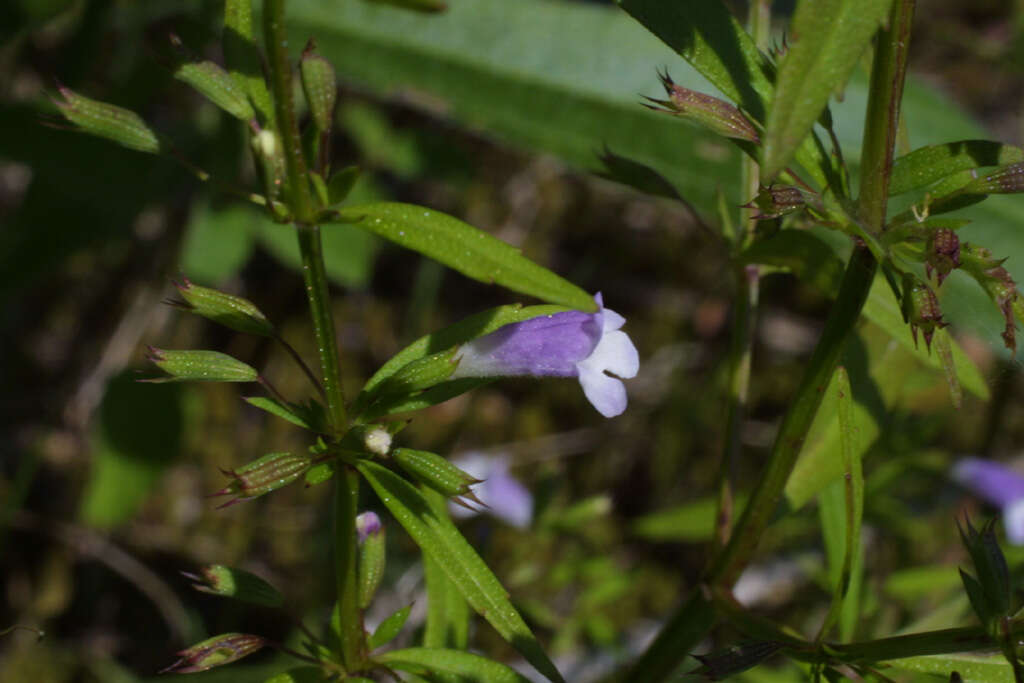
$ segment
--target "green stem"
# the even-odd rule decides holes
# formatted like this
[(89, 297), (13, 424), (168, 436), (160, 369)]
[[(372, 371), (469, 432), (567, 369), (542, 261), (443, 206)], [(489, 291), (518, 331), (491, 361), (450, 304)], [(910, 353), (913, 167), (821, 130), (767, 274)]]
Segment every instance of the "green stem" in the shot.
[(892, 7), (888, 29), (878, 35), (873, 62), (861, 158), (861, 184), (858, 205), (859, 216), (869, 230), (877, 234), (884, 226), (887, 206), (888, 190), (895, 144), (897, 139), (910, 36), (915, 0), (897, 0)]
[[(878, 263), (865, 246), (856, 246), (851, 256), (835, 303), (826, 322), (826, 326), (811, 358), (795, 399), (784, 418), (772, 450), (772, 454), (729, 543), (711, 564), (707, 577), (711, 583), (731, 583), (749, 560), (759, 540), (775, 511), (827, 386), (834, 372), (847, 338), (852, 333), (873, 282)], [(889, 30), (880, 32), (876, 44), (866, 121), (859, 214), (870, 230), (879, 231), (885, 220), (888, 185), (899, 118), (899, 101), (902, 94), (911, 19), (915, 0), (897, 0), (893, 6)]]
[(330, 422), (336, 436), (341, 434), (348, 424), (340, 376), (340, 365), (337, 342), (331, 310), (319, 225), (296, 225), (302, 261), (303, 276), (307, 295), (309, 301), (319, 357)]
[(642, 681), (651, 683), (668, 679), (692, 650), (694, 646), (702, 640), (714, 625), (717, 619), (715, 607), (706, 591), (699, 589), (693, 591), (687, 601), (680, 606), (676, 612), (663, 627), (654, 641), (621, 681)]
[(357, 472), (349, 466), (339, 466), (338, 479), (335, 495), (335, 559), (337, 580), (339, 637), (342, 661), (347, 671), (357, 670), (367, 656), (364, 630), (359, 606), (358, 583), (358, 552), (355, 520), (356, 520), (360, 479)]
[[(745, 267), (737, 263), (733, 270), (735, 292), (729, 361), (729, 390), (726, 425), (726, 441), (718, 475), (718, 495), (713, 555), (727, 544), (731, 531), (734, 501), (732, 475), (740, 454), (742, 424), (746, 407), (750, 376), (754, 326), (759, 294), (759, 269), (755, 266)], [(748, 15), (749, 29), (758, 47), (763, 50), (767, 48), (770, 33), (772, 0), (756, 0), (750, 4)], [(755, 209), (741, 209), (741, 230), (734, 245), (733, 259), (738, 262), (738, 254), (753, 240), (758, 223)], [(745, 197), (756, 197), (760, 188), (759, 166), (753, 158), (744, 157), (741, 168), (741, 182)]]
[(264, 28), (265, 44), (268, 55), (272, 90), (278, 127), (285, 158), (287, 178), (286, 187), (289, 205), (295, 220), (300, 224), (309, 224), (314, 221), (316, 213), (298, 127), (294, 103), (292, 66), (289, 56), (285, 17), (285, 0), (264, 0)]

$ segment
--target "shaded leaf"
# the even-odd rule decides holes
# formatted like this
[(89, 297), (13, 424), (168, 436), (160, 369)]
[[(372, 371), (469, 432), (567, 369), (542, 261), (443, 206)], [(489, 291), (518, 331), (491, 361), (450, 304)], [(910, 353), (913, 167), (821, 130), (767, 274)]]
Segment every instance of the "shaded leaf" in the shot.
[(327, 214), (328, 220), (351, 223), (439, 262), (473, 279), (494, 284), (550, 302), (589, 312), (598, 310), (593, 297), (580, 288), (523, 256), (520, 250), (453, 217), (419, 206), (394, 202), (380, 202), (346, 207)]
[(428, 648), (408, 648), (387, 652), (375, 658), (378, 662), (397, 669), (417, 673), (439, 672), (458, 675), (465, 683), (529, 683), (528, 679), (512, 669), (504, 665), (474, 654), (457, 650)]
[(449, 519), (436, 515), (425, 498), (416, 488), (388, 469), (369, 461), (360, 461), (356, 467), (370, 484), (380, 499), (422, 550), (436, 562), (460, 591), (469, 604), (495, 628), (498, 633), (514, 647), (540, 672), (553, 682), (563, 680), (518, 612), (511, 603), (506, 592), (498, 580), (472, 547), (458, 531)]

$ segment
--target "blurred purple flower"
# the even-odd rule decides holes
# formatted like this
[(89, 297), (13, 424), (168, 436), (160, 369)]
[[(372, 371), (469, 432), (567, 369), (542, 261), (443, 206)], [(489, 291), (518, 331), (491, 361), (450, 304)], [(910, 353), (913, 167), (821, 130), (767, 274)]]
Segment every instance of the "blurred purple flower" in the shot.
[(628, 379), (637, 375), (639, 364), (638, 352), (627, 334), (619, 330), (626, 321), (622, 316), (604, 307), (600, 292), (594, 297), (600, 308), (596, 314), (570, 310), (503, 326), (494, 332), (464, 344), (454, 356), (459, 363), (451, 378), (470, 377), (536, 376), (577, 377), (587, 398), (604, 417), (613, 417), (623, 413), (627, 405), (627, 394), (622, 381), (606, 372)]
[[(470, 487), (477, 497), (486, 507), (482, 511), (503, 521), (512, 526), (522, 529), (529, 527), (533, 514), (533, 500), (530, 491), (508, 473), (508, 459), (504, 456), (488, 456), (474, 452), (468, 452), (453, 460), (454, 464), (468, 474), (483, 481)], [(470, 517), (481, 512), (464, 506), (449, 505), (452, 515), (461, 518)]]
[(977, 458), (963, 458), (953, 467), (952, 475), (955, 480), (983, 500), (1002, 509), (1007, 539), (1013, 545), (1024, 545), (1024, 475), (1002, 464), (989, 460)]

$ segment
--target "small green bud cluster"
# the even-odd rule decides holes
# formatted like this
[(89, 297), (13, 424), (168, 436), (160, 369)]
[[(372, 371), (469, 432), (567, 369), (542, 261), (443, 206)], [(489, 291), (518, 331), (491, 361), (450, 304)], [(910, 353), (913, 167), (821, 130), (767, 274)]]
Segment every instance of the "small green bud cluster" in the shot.
[(758, 214), (752, 217), (757, 220), (777, 218), (800, 211), (806, 208), (807, 204), (803, 191), (798, 188), (786, 185), (773, 184), (766, 186), (762, 185), (756, 197), (742, 207), (759, 210)]

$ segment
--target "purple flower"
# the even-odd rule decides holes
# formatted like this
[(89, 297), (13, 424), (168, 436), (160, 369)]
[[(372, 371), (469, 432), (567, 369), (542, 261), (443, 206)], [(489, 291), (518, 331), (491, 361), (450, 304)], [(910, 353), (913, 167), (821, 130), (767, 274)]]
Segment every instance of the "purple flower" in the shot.
[[(527, 528), (531, 524), (533, 513), (533, 501), (531, 493), (517, 480), (508, 473), (509, 467), (507, 458), (503, 456), (493, 457), (474, 452), (468, 452), (455, 459), (453, 463), (468, 474), (482, 481), (471, 487), (478, 500), (486, 506), (483, 511), (517, 528)], [(463, 506), (449, 505), (453, 516), (464, 518), (477, 514), (476, 510)]]
[(358, 514), (355, 522), (358, 540), (358, 544), (363, 544), (372, 535), (379, 533), (382, 528), (382, 523), (378, 515), (372, 511), (368, 511)]
[(600, 293), (595, 296), (600, 311), (592, 314), (576, 311), (569, 311), (543, 316), (504, 326), (492, 333), (466, 343), (457, 351), (455, 358), (459, 363), (451, 378), (472, 377), (536, 376), (577, 377), (587, 398), (603, 416), (612, 417), (622, 414), (628, 404), (624, 383), (606, 372), (628, 379), (637, 375), (639, 364), (638, 353), (628, 335), (620, 330), (626, 320), (622, 316), (604, 307)]
[(1024, 545), (1024, 475), (1006, 466), (993, 461), (977, 458), (966, 458), (959, 461), (953, 468), (952, 475), (956, 481), (979, 497), (989, 503), (1002, 508), (1007, 539), (1013, 545)]

